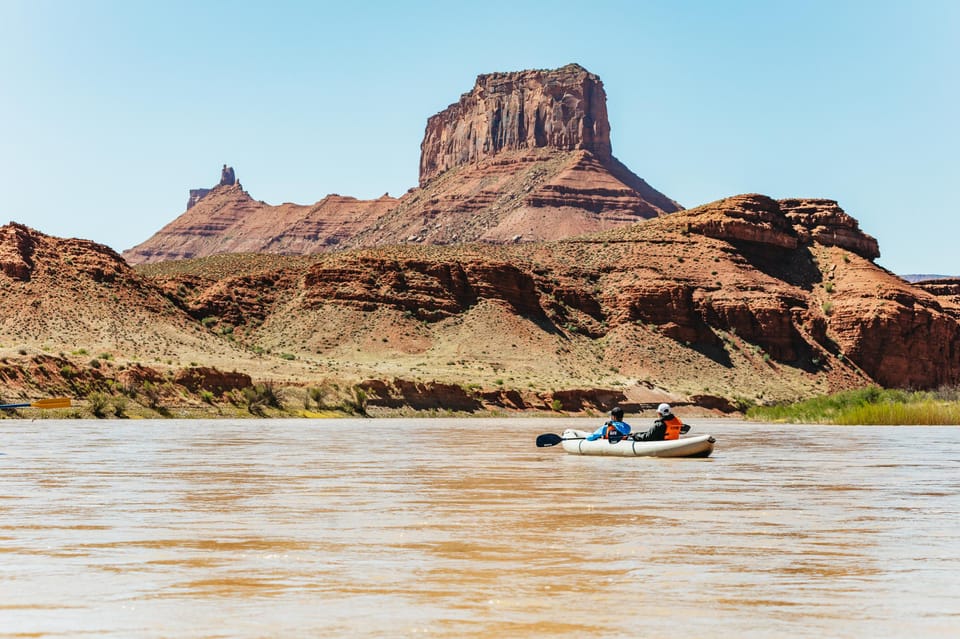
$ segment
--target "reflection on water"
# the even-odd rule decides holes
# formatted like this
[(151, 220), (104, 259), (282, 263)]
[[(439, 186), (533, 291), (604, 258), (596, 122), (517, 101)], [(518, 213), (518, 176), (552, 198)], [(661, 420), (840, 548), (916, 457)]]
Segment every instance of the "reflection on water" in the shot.
[(0, 451), (0, 636), (195, 637), (416, 637), (703, 637), (952, 637), (960, 635), (960, 434), (957, 428), (841, 428), (747, 425), (701, 419), (694, 428), (719, 439), (713, 458), (694, 460), (571, 456), (556, 447), (537, 449), (537, 434), (594, 426), (582, 420), (509, 420), (121, 421), (4, 422)]

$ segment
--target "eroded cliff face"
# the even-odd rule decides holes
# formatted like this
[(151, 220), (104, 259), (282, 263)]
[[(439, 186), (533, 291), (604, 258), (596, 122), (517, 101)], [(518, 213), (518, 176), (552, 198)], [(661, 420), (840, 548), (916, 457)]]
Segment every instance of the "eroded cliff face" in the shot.
[(842, 210), (836, 201), (827, 199), (805, 199), (793, 198), (778, 201), (780, 208), (794, 226), (801, 240), (805, 243), (815, 242), (825, 246), (835, 246), (849, 250), (871, 261), (881, 256), (876, 239), (862, 232), (857, 221)]
[(129, 263), (147, 263), (236, 252), (308, 254), (351, 248), (404, 244), (451, 244), (479, 241), (494, 243), (550, 240), (608, 229), (682, 209), (675, 201), (657, 191), (612, 156), (604, 90), (599, 78), (575, 64), (558, 69), (480, 75), (473, 90), (445, 111), (429, 118), (422, 145), (420, 185), (398, 199), (387, 196), (368, 201), (331, 194), (313, 205), (283, 204), (275, 207), (255, 200), (241, 187), (232, 168), (225, 166), (215, 188), (191, 190), (187, 211), (143, 243), (123, 253)]
[[(885, 386), (927, 388), (960, 382), (960, 318), (954, 307), (873, 264), (877, 244), (834, 201), (780, 200), (749, 193), (599, 234), (555, 242), (516, 246), (396, 247), (323, 256), (282, 280), (285, 293), (266, 298), (298, 322), (280, 321), (267, 306), (236, 313), (251, 301), (236, 291), (255, 291), (249, 276), (230, 278), (190, 294), (203, 309), (240, 322), (237, 333), (264, 343), (302, 344), (303, 351), (352, 358), (387, 349), (393, 362), (408, 356), (426, 364), (433, 350), (460, 353), (448, 362), (435, 363), (436, 370), (478, 359), (474, 352), (489, 349), (503, 375), (518, 375), (529, 366), (570, 371), (578, 358), (659, 387), (731, 406), (738, 398), (783, 399), (877, 383)], [(446, 374), (470, 379), (471, 371), (449, 370)], [(255, 318), (249, 328), (242, 323), (246, 315)]]
[(332, 194), (312, 205), (283, 204), (275, 206), (253, 199), (237, 181), (233, 184), (219, 184), (205, 194), (188, 210), (143, 243), (123, 252), (123, 257), (131, 264), (152, 263), (231, 253), (256, 253), (311, 254), (344, 247), (358, 232), (373, 224), (398, 201), (386, 195), (375, 200), (364, 200)]
[(680, 205), (645, 182), (612, 156), (604, 90), (599, 78), (575, 64), (558, 69), (479, 75), (473, 90), (447, 109), (429, 119), (421, 146), (420, 187), (407, 193), (396, 206), (352, 241), (354, 246), (365, 247), (399, 243), (448, 244), (481, 241), (495, 243), (553, 240), (609, 229), (683, 209)]
[(463, 95), (458, 102), (428, 119), (425, 135), (421, 147), (420, 182), (421, 186), (435, 176), (455, 167), (471, 164), (506, 151), (529, 150), (548, 147), (560, 151), (587, 150), (602, 162), (611, 160), (610, 128), (606, 108), (606, 97), (602, 83), (598, 77), (574, 63), (555, 70), (532, 70), (510, 73), (496, 73), (479, 76), (472, 91)]

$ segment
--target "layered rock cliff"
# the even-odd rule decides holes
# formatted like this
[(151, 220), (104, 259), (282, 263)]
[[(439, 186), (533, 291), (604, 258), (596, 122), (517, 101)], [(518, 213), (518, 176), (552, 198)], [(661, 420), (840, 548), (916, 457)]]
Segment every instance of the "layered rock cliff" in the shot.
[(186, 212), (164, 227), (145, 242), (124, 252), (123, 257), (131, 264), (158, 262), (229, 253), (263, 252), (289, 254), (310, 254), (343, 247), (358, 233), (375, 222), (388, 210), (396, 205), (397, 200), (386, 195), (375, 200), (362, 200), (333, 194), (310, 206), (287, 203), (274, 206), (252, 199), (239, 182), (219, 184), (203, 195)]
[[(217, 186), (232, 186), (237, 183), (234, 169), (224, 164), (221, 173), (221, 179)], [(198, 203), (202, 199), (210, 193), (212, 189), (201, 188), (199, 189), (191, 189), (190, 194), (186, 208), (188, 210)]]
[[(134, 375), (143, 359), (174, 370), (149, 372), (151, 385), (173, 382), (188, 389), (202, 373), (176, 370), (206, 368), (237, 371), (230, 381), (234, 388), (265, 378), (358, 385), (385, 401), (440, 407), (456, 395), (460, 406), (549, 407), (564, 397), (586, 409), (605, 397), (636, 406), (656, 398), (728, 408), (742, 402), (787, 400), (874, 383), (896, 387), (927, 388), (960, 383), (960, 313), (953, 297), (957, 287), (941, 283), (932, 295), (873, 264), (877, 245), (833, 201), (779, 200), (750, 193), (596, 234), (553, 242), (518, 245), (396, 246), (304, 256), (228, 255), (130, 268), (113, 251), (91, 242), (50, 238), (18, 224), (0, 228), (0, 351), (17, 362), (19, 350), (28, 359), (41, 350), (107, 353), (110, 359), (74, 377), (74, 393), (105, 386), (104, 375)], [(44, 384), (32, 359), (7, 371), (21, 384)], [(69, 370), (86, 366), (72, 359)]]
[(611, 161), (612, 155), (604, 87), (599, 78), (575, 63), (556, 70), (532, 70), (513, 73), (496, 73), (479, 76), (472, 91), (463, 95), (458, 102), (428, 119), (421, 148), (420, 185), (450, 169), (493, 157), (502, 152), (546, 148), (562, 151), (586, 150), (602, 162)]
[[(197, 317), (215, 314), (228, 320), (237, 336), (268, 349), (283, 344), (301, 357), (335, 358), (338, 362), (382, 360), (391, 371), (426, 369), (437, 379), (465, 384), (510, 379), (562, 388), (562, 378), (582, 389), (612, 378), (632, 389), (641, 382), (702, 402), (735, 405), (739, 397), (759, 401), (795, 398), (874, 383), (890, 386), (925, 388), (960, 382), (960, 318), (953, 308), (872, 263), (877, 243), (831, 200), (779, 200), (750, 193), (598, 234), (554, 242), (520, 246), (392, 247), (319, 256), (283, 275), (258, 271), (191, 288), (183, 302)], [(282, 295), (254, 296), (255, 290), (271, 290), (269, 280)]]
[(444, 244), (474, 241), (501, 242), (549, 240), (602, 230), (679, 210), (680, 206), (638, 177), (612, 155), (604, 89), (599, 78), (575, 64), (558, 69), (480, 75), (473, 90), (451, 107), (429, 119), (421, 146), (420, 185), (398, 199), (385, 197), (367, 201), (332, 195), (311, 206), (288, 204), (272, 206), (254, 200), (242, 189), (232, 169), (225, 166), (218, 186), (191, 191), (187, 211), (143, 243), (123, 253), (129, 263), (143, 263), (244, 251), (311, 254), (340, 249), (407, 243)]
[(355, 246), (385, 245), (399, 241), (441, 244), (474, 241), (499, 242), (552, 240), (602, 230), (680, 210), (682, 206), (656, 190), (613, 157), (604, 88), (599, 78), (575, 63), (556, 70), (539, 70), (479, 75), (472, 91), (463, 95), (459, 101), (429, 119), (421, 146), (420, 187), (410, 192), (372, 228), (358, 235)]

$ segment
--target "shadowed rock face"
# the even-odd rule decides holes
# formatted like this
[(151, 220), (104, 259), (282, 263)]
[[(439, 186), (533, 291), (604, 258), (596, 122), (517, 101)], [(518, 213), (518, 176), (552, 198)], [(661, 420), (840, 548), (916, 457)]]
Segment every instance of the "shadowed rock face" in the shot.
[(609, 125), (604, 88), (599, 78), (574, 63), (556, 70), (532, 70), (513, 73), (497, 73), (479, 76), (472, 91), (444, 111), (429, 118), (421, 148), (420, 181), (421, 187), (431, 178), (452, 168), (477, 162), (504, 152), (547, 147), (561, 151), (587, 150), (604, 163), (612, 159)]

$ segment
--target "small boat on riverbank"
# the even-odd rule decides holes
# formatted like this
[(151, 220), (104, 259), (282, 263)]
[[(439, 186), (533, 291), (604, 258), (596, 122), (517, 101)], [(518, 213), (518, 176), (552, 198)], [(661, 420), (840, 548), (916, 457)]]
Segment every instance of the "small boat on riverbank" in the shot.
[(711, 455), (716, 440), (710, 435), (684, 436), (674, 440), (654, 441), (635, 441), (628, 437), (614, 443), (604, 439), (589, 441), (586, 438), (591, 432), (571, 429), (566, 429), (561, 436), (550, 434), (541, 435), (537, 440), (537, 447), (552, 446), (559, 442), (567, 453), (585, 455), (616, 456), (686, 457), (703, 458)]

